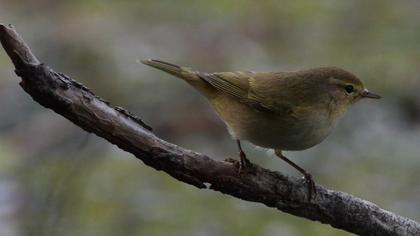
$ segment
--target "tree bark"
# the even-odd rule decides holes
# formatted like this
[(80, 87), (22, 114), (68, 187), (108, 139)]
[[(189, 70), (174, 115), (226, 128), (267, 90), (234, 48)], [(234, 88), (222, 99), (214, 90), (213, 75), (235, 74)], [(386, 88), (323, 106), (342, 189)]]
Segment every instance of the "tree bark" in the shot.
[(237, 161), (216, 161), (203, 154), (191, 151), (167, 142), (154, 135), (151, 128), (139, 118), (120, 107), (112, 107), (110, 103), (100, 98), (83, 85), (61, 73), (57, 73), (47, 66), (40, 63), (20, 36), (11, 25), (0, 24), (0, 40), (5, 50), (14, 64), (16, 74), (22, 79), (20, 85), (35, 101), (44, 106), (65, 117), (84, 130), (95, 134), (107, 140), (122, 149), (133, 154), (147, 165), (157, 170), (161, 170), (178, 180), (202, 189), (212, 189), (248, 201), (259, 202), (271, 207), (290, 214), (327, 224), (339, 229), (362, 235), (420, 235), (420, 224), (412, 220), (382, 209), (372, 203), (343, 192), (333, 191), (316, 184), (317, 194), (308, 202), (307, 197), (307, 189), (303, 180), (288, 176), (256, 166), (252, 172), (239, 173)]

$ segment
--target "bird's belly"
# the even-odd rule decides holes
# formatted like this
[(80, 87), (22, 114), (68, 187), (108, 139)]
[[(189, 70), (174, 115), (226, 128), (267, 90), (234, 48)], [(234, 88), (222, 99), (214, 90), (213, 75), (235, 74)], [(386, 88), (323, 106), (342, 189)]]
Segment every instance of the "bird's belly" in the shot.
[(269, 148), (285, 150), (302, 150), (307, 149), (323, 141), (327, 137), (330, 132), (329, 128), (326, 129), (322, 127), (315, 127), (308, 125), (303, 124), (299, 125), (291, 125), (287, 127), (280, 125), (273, 124), (268, 127), (258, 126), (258, 130), (252, 129), (246, 129), (242, 138), (249, 141), (254, 144), (258, 146)]
[(230, 133), (233, 137), (242, 140), (246, 140), (258, 146), (275, 149), (288, 150), (303, 150), (311, 147), (323, 141), (330, 133), (334, 125), (329, 123), (327, 118), (319, 117), (308, 117), (299, 121), (292, 117), (286, 115), (278, 116), (254, 110), (243, 104), (233, 101), (225, 102), (222, 103), (212, 103), (215, 109), (227, 125)]

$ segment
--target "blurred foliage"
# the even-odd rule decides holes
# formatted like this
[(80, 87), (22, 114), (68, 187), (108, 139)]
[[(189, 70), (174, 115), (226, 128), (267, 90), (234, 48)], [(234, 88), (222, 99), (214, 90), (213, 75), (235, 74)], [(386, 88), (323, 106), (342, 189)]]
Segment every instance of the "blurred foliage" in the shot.
[[(328, 187), (348, 192), (374, 202), (387, 209), (420, 221), (420, 186), (418, 182), (420, 129), (420, 35), (420, 2), (415, 0), (394, 1), (390, 0), (254, 1), (225, 0), (203, 1), (138, 0), (116, 1), (1, 0), (0, 21), (14, 24), (39, 58), (44, 62), (84, 83), (100, 96), (139, 115), (152, 126), (158, 135), (176, 144), (220, 158), (236, 157), (236, 150), (222, 123), (200, 95), (181, 81), (136, 63), (137, 59), (156, 58), (206, 71), (250, 70), (261, 71), (279, 71), (326, 65), (340, 66), (356, 73), (371, 90), (384, 95), (382, 101), (364, 102), (354, 107), (338, 126), (336, 132), (323, 143), (307, 151), (287, 153), (313, 173), (318, 183)], [(8, 57), (0, 52), (0, 235), (350, 235), (329, 226), (288, 215), (258, 204), (246, 202), (214, 192), (195, 189), (147, 167), (134, 158), (95, 136), (87, 134), (66, 120), (34, 103), (20, 88)], [(293, 175), (297, 173), (264, 150), (247, 145), (246, 150), (253, 161), (263, 166)]]

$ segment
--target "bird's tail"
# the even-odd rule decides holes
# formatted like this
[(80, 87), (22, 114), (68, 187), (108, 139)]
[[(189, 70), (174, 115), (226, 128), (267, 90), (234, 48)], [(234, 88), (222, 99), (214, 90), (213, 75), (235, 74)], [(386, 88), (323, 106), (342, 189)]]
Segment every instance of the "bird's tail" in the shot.
[(150, 59), (146, 59), (148, 60), (143, 60), (141, 61), (142, 63), (166, 72), (180, 78), (188, 81), (189, 80), (196, 80), (199, 78), (196, 72), (187, 67), (183, 67), (166, 62), (158, 60)]

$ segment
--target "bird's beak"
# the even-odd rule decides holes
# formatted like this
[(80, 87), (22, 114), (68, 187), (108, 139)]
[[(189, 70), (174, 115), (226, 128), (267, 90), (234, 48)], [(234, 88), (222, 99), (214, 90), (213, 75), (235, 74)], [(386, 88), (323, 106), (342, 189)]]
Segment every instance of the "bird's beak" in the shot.
[(376, 99), (380, 99), (381, 97), (381, 96), (368, 91), (366, 88), (361, 94), (362, 98), (367, 98)]

